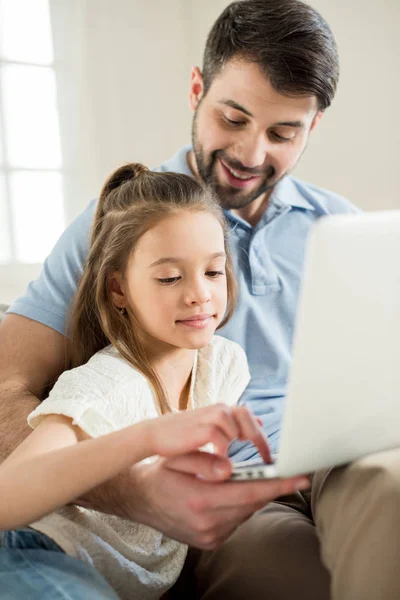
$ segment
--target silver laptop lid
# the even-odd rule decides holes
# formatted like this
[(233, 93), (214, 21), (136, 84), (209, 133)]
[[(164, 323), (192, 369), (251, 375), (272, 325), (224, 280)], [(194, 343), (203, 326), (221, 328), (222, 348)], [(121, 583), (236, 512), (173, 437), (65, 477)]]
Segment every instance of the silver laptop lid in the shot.
[(278, 462), (279, 473), (286, 476), (313, 471), (318, 468), (345, 463), (366, 454), (400, 445), (400, 211), (325, 217), (315, 227), (308, 242), (304, 274), (294, 338), (293, 359), (288, 389)]

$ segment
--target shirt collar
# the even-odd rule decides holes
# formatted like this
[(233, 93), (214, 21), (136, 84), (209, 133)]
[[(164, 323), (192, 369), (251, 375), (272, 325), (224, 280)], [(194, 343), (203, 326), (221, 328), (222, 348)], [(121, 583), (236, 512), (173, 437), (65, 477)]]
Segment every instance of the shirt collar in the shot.
[(271, 195), (270, 202), (278, 203), (283, 206), (286, 206), (314, 211), (314, 207), (305, 197), (296, 184), (296, 180), (290, 176), (285, 176), (276, 186)]
[(189, 152), (193, 147), (189, 144), (180, 149), (177, 153), (168, 160), (161, 166), (161, 170), (165, 172), (172, 172), (184, 174), (189, 176), (193, 178), (193, 174), (190, 168), (187, 160), (187, 156)]

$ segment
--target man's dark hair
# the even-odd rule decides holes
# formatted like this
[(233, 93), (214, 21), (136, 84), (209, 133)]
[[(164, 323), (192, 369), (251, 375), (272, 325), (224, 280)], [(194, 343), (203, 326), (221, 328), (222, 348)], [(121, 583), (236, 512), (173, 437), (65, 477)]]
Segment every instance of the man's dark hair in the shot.
[(339, 63), (336, 43), (331, 30), (326, 22), (317, 11), (299, 0), (240, 0), (231, 3), (222, 13), (213, 26), (208, 36), (203, 59), (203, 77), (206, 94), (215, 76), (231, 58), (241, 58), (258, 64), (276, 91), (286, 96), (317, 96), (320, 111), (326, 109), (332, 102), (336, 89), (339, 73)]

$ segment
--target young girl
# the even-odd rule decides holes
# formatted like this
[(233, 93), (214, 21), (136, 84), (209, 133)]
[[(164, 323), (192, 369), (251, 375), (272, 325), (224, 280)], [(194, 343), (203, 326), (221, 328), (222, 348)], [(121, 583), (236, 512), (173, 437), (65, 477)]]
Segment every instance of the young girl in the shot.
[(42, 533), (66, 553), (95, 565), (121, 598), (157, 599), (174, 584), (184, 563), (187, 547), (148, 527), (114, 516), (66, 504), (86, 491), (143, 459), (153, 460), (156, 455), (170, 456), (195, 450), (212, 441), (217, 453), (224, 454), (234, 437), (252, 439), (266, 460), (270, 459), (268, 447), (256, 422), (245, 408), (232, 408), (237, 402), (249, 380), (246, 358), (240, 346), (212, 334), (231, 316), (235, 302), (235, 283), (227, 246), (224, 216), (211, 192), (185, 175), (151, 172), (141, 165), (133, 164), (118, 169), (107, 181), (100, 196), (94, 224), (89, 255), (72, 308), (70, 337), (73, 368), (61, 375), (50, 394), (28, 418), (30, 425), (36, 429), (2, 465), (0, 471), (1, 496), (0, 527), (12, 529), (30, 522), (30, 529)]

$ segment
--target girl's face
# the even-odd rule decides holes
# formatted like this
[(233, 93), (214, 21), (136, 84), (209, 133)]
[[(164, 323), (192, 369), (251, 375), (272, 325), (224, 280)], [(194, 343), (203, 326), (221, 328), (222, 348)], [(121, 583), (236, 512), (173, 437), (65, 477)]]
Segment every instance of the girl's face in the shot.
[(183, 211), (164, 219), (144, 234), (140, 239), (128, 262), (125, 276), (121, 282), (121, 288), (124, 295), (124, 305), (133, 312), (145, 332), (150, 336), (152, 345), (157, 340), (168, 346), (191, 349), (196, 349), (207, 345), (225, 314), (227, 302), (227, 285), (225, 271), (225, 263), (226, 259), (223, 232), (221, 226), (214, 216), (206, 212), (195, 212)]

